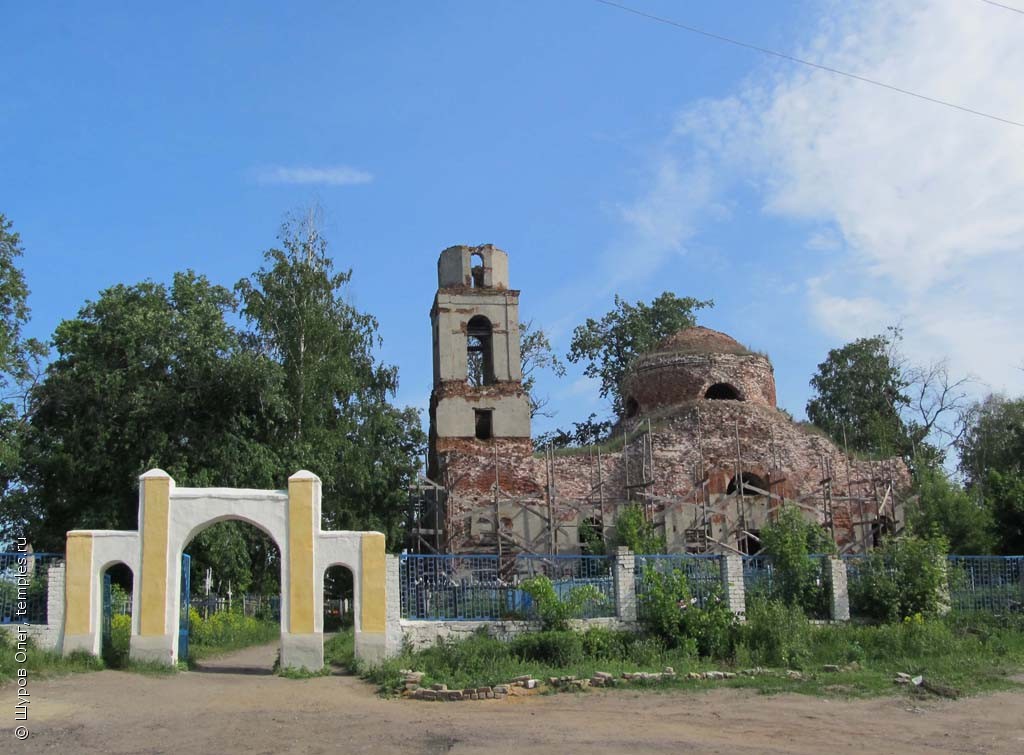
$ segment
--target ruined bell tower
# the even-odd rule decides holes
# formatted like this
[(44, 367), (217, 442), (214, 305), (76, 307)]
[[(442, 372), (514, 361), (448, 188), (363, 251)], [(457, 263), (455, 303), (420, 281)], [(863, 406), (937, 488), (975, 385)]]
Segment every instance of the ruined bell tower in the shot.
[(429, 409), (430, 423), (428, 477), (441, 483), (446, 452), (490, 454), (497, 448), (530, 453), (530, 410), (528, 398), (522, 386), (518, 308), (519, 291), (509, 289), (508, 254), (490, 244), (476, 247), (454, 246), (444, 250), (438, 259), (438, 288), (431, 311), (433, 346), (433, 385)]

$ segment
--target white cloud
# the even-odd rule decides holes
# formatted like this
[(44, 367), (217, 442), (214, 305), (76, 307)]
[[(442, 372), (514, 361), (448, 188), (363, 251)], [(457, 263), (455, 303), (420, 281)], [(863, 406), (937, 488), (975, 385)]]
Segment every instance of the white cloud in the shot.
[(259, 171), (257, 177), (260, 183), (269, 184), (315, 185), (339, 186), (354, 185), (369, 183), (373, 180), (373, 175), (368, 172), (348, 166), (341, 165), (325, 167), (285, 167), (281, 166), (265, 168)]
[[(992, 121), (828, 73), (782, 63), (740, 94), (696, 104), (680, 115), (675, 133), (680, 151), (712, 162), (707, 170), (755, 184), (767, 215), (813, 227), (805, 247), (820, 264), (808, 273), (806, 292), (818, 327), (840, 340), (870, 334), (889, 322), (902, 324), (910, 357), (925, 361), (948, 356), (955, 371), (974, 374), (996, 389), (1024, 390), (1024, 348), (1019, 337), (1024, 316), (1024, 302), (1015, 279), (1024, 262), (1024, 129)], [(1024, 20), (982, 3), (942, 0), (835, 2), (822, 2), (820, 28), (800, 56), (903, 88), (1023, 122)], [(671, 185), (659, 177), (639, 210), (626, 218), (635, 226), (669, 242), (675, 237), (675, 212), (693, 223), (694, 205), (682, 206)], [(715, 197), (703, 196), (705, 211)]]

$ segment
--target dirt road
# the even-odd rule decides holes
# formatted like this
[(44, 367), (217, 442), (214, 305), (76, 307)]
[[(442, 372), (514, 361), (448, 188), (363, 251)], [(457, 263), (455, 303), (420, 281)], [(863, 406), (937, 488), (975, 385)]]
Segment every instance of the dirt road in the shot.
[(368, 685), (352, 677), (337, 676), (303, 680), (282, 679), (269, 673), (276, 646), (249, 649), (206, 664), (205, 669), (163, 677), (111, 671), (69, 676), (33, 684), (29, 740), (19, 744), (12, 735), (14, 687), (7, 685), (0, 692), (10, 703), (0, 726), (3, 753), (282, 753), (577, 753), (600, 754), (704, 752), (743, 753), (1024, 753), (1024, 690), (958, 701), (895, 698), (854, 701), (826, 700), (797, 695), (762, 696), (752, 692), (720, 689), (697, 694), (616, 691), (444, 704), (379, 699)]

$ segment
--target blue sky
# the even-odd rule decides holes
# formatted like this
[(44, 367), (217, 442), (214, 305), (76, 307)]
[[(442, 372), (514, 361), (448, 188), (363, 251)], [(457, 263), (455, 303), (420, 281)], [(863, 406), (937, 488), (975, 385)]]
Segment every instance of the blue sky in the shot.
[[(700, 320), (773, 357), (781, 406), (801, 416), (811, 375), (830, 347), (902, 322), (909, 356), (921, 362), (948, 357), (954, 372), (978, 378), (978, 390), (1024, 390), (1024, 348), (1018, 343), (1023, 308), (1010, 269), (1020, 269), (1024, 233), (1024, 131), (695, 36), (588, 0), (516, 2), (370, 3), (177, 3), (173, 8), (114, 3), (24, 4), (5, 8), (5, 44), (0, 53), (0, 207), (23, 236), (33, 318), (30, 333), (43, 338), (108, 285), (160, 280), (189, 267), (226, 286), (257, 269), (285, 214), (319, 202), (334, 258), (355, 272), (350, 295), (381, 321), (382, 359), (400, 366), (400, 402), (424, 406), (430, 389), (429, 307), (436, 287), (436, 255), (450, 244), (494, 243), (509, 252), (513, 285), (522, 290), (521, 315), (546, 328), (563, 354), (575, 325), (610, 308), (613, 294), (648, 300), (664, 290), (716, 301)], [(632, 0), (641, 9), (1023, 122), (1024, 17), (975, 0), (724, 2), (705, 3)], [(559, 415), (534, 429), (567, 424), (605, 406), (573, 368), (566, 379), (541, 384)]]

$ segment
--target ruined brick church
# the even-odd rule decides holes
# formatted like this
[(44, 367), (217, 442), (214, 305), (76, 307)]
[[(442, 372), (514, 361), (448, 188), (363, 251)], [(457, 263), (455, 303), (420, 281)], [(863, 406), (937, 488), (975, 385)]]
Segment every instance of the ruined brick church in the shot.
[(851, 456), (817, 429), (794, 421), (777, 407), (773, 368), (768, 356), (751, 351), (727, 335), (704, 327), (687, 328), (663, 340), (652, 352), (637, 356), (621, 385), (624, 412), (606, 442), (596, 446), (564, 449), (534, 448), (531, 439), (530, 403), (522, 384), (519, 323), (519, 291), (510, 287), (508, 254), (490, 245), (476, 247), (456, 246), (442, 251), (438, 263), (438, 288), (432, 308), (433, 366), (427, 478), (412, 492), (409, 516), (409, 549), (415, 552), (573, 554), (587, 551), (580, 525), (612, 542), (617, 515), (625, 505), (638, 504), (666, 539), (670, 553), (758, 553), (761, 531), (784, 503), (797, 506), (807, 518), (825, 526), (843, 553), (867, 551), (885, 534), (899, 530), (903, 517), (900, 494), (909, 484), (908, 470), (899, 459), (871, 460)]

